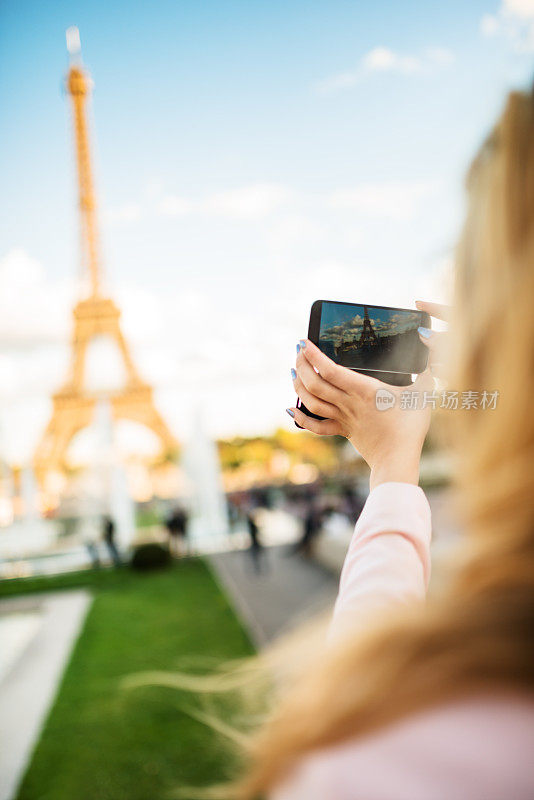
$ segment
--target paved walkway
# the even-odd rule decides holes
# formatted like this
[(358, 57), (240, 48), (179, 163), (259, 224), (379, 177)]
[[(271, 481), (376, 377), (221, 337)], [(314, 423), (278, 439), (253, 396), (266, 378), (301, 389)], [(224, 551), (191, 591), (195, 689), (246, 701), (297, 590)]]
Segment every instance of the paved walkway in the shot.
[(11, 800), (15, 795), (50, 707), (53, 701), (67, 661), (91, 602), (91, 597), (87, 591), (78, 590), (5, 599), (0, 602), (0, 646), (4, 646), (5, 654), (1, 662), (0, 695), (0, 800)]
[(249, 553), (245, 551), (232, 551), (210, 555), (208, 559), (216, 576), (229, 595), (237, 613), (248, 630), (256, 646), (262, 647), (281, 633), (289, 630), (308, 617), (332, 607), (337, 593), (338, 579), (333, 574), (314, 562), (299, 556), (287, 555), (288, 547), (266, 547), (263, 556), (262, 572), (258, 575), (254, 572)]

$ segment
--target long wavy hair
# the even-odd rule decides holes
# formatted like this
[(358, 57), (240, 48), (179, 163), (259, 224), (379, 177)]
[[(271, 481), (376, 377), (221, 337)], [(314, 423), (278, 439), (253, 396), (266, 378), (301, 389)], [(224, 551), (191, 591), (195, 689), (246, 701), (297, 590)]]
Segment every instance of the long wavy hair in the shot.
[[(512, 93), (496, 126), (476, 156), (467, 175), (468, 212), (456, 255), (455, 299), (449, 350), (449, 388), (460, 392), (500, 392), (495, 409), (452, 410), (447, 416), (455, 454), (455, 478), (466, 542), (444, 589), (424, 606), (400, 610), (366, 631), (327, 647), (309, 636), (259, 657), (275, 677), (274, 701), (258, 731), (240, 738), (230, 730), (220, 731), (247, 750), (245, 774), (225, 794), (235, 800), (252, 800), (276, 787), (303, 757), (340, 742), (361, 737), (411, 713), (476, 692), (534, 692), (534, 469), (534, 99), (526, 93)], [(225, 691), (240, 685), (256, 686), (257, 666), (245, 666), (234, 678), (221, 673), (206, 684), (194, 681), (189, 688)], [(159, 682), (185, 688), (183, 676), (160, 676)]]

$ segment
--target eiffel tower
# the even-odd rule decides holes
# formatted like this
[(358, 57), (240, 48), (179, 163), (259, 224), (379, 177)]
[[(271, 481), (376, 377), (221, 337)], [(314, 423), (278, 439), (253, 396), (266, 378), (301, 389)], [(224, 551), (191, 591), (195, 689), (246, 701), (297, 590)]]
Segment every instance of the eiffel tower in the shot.
[(364, 306), (364, 317), (362, 330), (358, 339), (358, 346), (378, 345), (378, 338), (370, 320), (367, 306)]
[[(102, 293), (101, 264), (98, 243), (95, 196), (93, 185), (86, 108), (92, 85), (88, 72), (82, 66), (79, 34), (77, 28), (68, 28), (67, 43), (71, 59), (66, 86), (72, 105), (76, 151), (81, 231), (81, 253), (82, 273), (87, 285), (84, 294), (73, 310), (74, 324), (71, 345), (71, 362), (66, 383), (52, 396), (53, 408), (50, 420), (35, 452), (34, 465), (36, 474), (41, 481), (49, 471), (64, 471), (66, 453), (69, 443), (77, 432), (91, 424), (97, 401), (103, 397), (110, 401), (113, 419), (128, 419), (145, 425), (157, 435), (165, 452), (173, 452), (177, 446), (176, 441), (154, 404), (152, 387), (141, 378), (134, 365), (120, 326), (120, 310), (111, 298)], [(104, 393), (91, 392), (84, 386), (87, 348), (96, 337), (106, 337), (116, 345), (124, 366), (126, 381), (124, 387)]]

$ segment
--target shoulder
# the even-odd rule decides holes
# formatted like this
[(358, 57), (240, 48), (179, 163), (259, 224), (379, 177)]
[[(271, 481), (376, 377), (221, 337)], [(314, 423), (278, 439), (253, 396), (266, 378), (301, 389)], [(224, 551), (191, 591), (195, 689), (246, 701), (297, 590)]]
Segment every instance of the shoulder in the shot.
[(534, 749), (534, 698), (500, 696), (469, 699), (436, 707), (407, 717), (372, 735), (327, 749), (304, 759), (284, 786), (274, 793), (271, 800), (358, 800), (364, 796), (367, 800), (382, 800), (393, 797), (397, 800), (498, 800), (510, 796), (517, 800), (530, 800), (534, 795), (534, 769), (531, 762)]

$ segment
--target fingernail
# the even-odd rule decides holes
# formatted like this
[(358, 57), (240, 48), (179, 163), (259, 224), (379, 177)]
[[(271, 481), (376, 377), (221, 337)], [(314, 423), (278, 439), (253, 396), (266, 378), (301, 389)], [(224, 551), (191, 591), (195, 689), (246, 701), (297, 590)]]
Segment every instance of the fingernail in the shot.
[(418, 330), (419, 334), (425, 338), (430, 338), (432, 334), (432, 330), (425, 327), (419, 327)]
[(286, 411), (291, 418), (294, 418), (295, 416), (294, 411), (292, 409), (288, 408), (286, 408)]
[(300, 340), (300, 347), (303, 349), (305, 349), (306, 345), (306, 341), (304, 340)]
[(300, 349), (300, 344), (297, 344), (296, 346), (296, 350), (297, 354), (299, 353)]
[(296, 370), (293, 367), (291, 370), (291, 376), (293, 380), (295, 380), (297, 376)]

